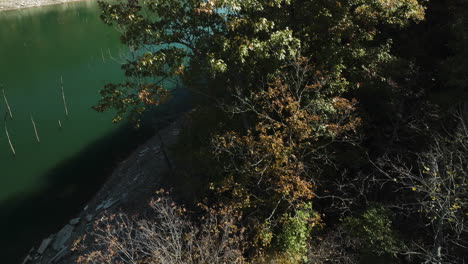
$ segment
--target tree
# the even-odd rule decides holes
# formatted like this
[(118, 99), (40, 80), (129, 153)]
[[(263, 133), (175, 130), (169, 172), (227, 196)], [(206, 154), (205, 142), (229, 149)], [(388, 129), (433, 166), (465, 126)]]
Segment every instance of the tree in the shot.
[[(246, 212), (249, 218), (251, 228), (261, 227), (257, 235), (257, 248), (268, 247), (273, 240), (268, 236), (261, 235), (267, 230), (271, 232), (279, 226), (287, 227), (282, 220), (285, 213), (296, 212), (288, 217), (296, 217), (298, 213), (314, 196), (316, 182), (324, 168), (323, 163), (334, 164), (331, 144), (348, 141), (359, 125), (360, 119), (353, 115), (354, 102), (338, 96), (332, 97), (322, 94), (322, 84), (327, 80), (317, 73), (305, 58), (300, 58), (291, 66), (297, 69), (296, 74), (279, 79), (270, 84), (270, 88), (253, 92), (251, 96), (246, 98), (239, 98), (240, 104), (230, 111), (247, 111), (255, 113), (255, 126), (244, 135), (239, 132), (230, 131), (214, 138), (215, 154), (225, 167), (227, 175), (217, 186), (217, 192), (228, 198), (228, 204)], [(318, 221), (317, 214), (309, 214), (311, 223)]]
[(95, 109), (102, 111), (112, 108), (119, 110), (115, 121), (119, 121), (129, 112), (134, 120), (150, 105), (157, 104), (166, 97), (164, 81), (181, 76), (187, 86), (195, 86), (197, 80), (217, 80), (217, 93), (227, 90), (223, 97), (229, 99), (238, 90), (248, 93), (251, 88), (259, 85), (257, 81), (271, 82), (283, 69), (288, 60), (302, 55), (313, 61), (318, 70), (326, 71), (328, 75), (327, 89), (344, 92), (348, 89), (361, 86), (365, 80), (382, 75), (378, 66), (391, 59), (389, 39), (381, 35), (379, 29), (383, 26), (400, 27), (412, 20), (417, 21), (423, 19), (424, 9), (417, 0), (399, 1), (370, 0), (308, 1), (301, 0), (289, 1), (273, 0), (263, 1), (251, 0), (247, 1), (225, 0), (214, 1), (192, 0), (153, 0), (147, 1), (121, 0), (115, 4), (100, 2), (103, 20), (118, 27), (122, 32), (121, 41), (135, 51), (133, 55), (122, 68), (129, 80), (119, 84), (109, 84), (101, 91), (102, 99)]
[(102, 112), (112, 107), (118, 110), (117, 122), (128, 112), (134, 119), (149, 106), (157, 104), (168, 96), (166, 81), (175, 78), (181, 78), (185, 86), (210, 99), (210, 104), (216, 104), (228, 114), (241, 117), (243, 126), (228, 123), (214, 135), (211, 141), (213, 152), (224, 170), (211, 187), (217, 196), (213, 204), (240, 211), (253, 242), (251, 251), (263, 252), (278, 249), (278, 245), (283, 244), (283, 249), (292, 249), (284, 241), (298, 242), (279, 235), (284, 233), (305, 234), (302, 216), (306, 214), (310, 225), (318, 225), (319, 217), (308, 207), (319, 187), (322, 174), (333, 176), (340, 173), (339, 151), (353, 141), (364, 118), (359, 116), (359, 101), (354, 98), (356, 91), (365, 87), (380, 88), (395, 85), (391, 80), (392, 72), (387, 67), (395, 58), (391, 53), (391, 35), (386, 33), (385, 29), (397, 29), (424, 18), (424, 9), (419, 0), (393, 1), (389, 0), (194, 0), (127, 0), (112, 4), (100, 2), (103, 20), (122, 29), (121, 41), (134, 49), (134, 56), (123, 66), (128, 82), (107, 85), (102, 92), (102, 99), (96, 108)]
[(450, 18), (448, 27), (451, 37), (451, 39), (448, 44), (450, 49), (450, 55), (444, 62), (443, 60), (442, 71), (445, 76), (443, 76), (446, 82), (448, 87), (454, 90), (453, 95), (454, 97), (459, 96), (466, 96), (466, 89), (468, 85), (468, 79), (466, 75), (466, 71), (468, 54), (465, 48), (468, 43), (468, 36), (466, 30), (468, 26), (468, 20), (465, 15), (468, 10), (468, 4), (463, 1), (452, 1), (448, 7)]
[(445, 137), (435, 136), (434, 141), (429, 150), (423, 153), (417, 153), (416, 167), (411, 166), (409, 162), (405, 162), (400, 158), (393, 159), (387, 158), (379, 163), (383, 166), (381, 171), (396, 183), (396, 189), (402, 197), (403, 201), (398, 206), (403, 214), (410, 214), (412, 219), (423, 219), (421, 224), (428, 235), (424, 240), (417, 242), (415, 251), (406, 253), (422, 257), (427, 263), (460, 263), (467, 260), (465, 255), (459, 253), (468, 250), (468, 244), (466, 240), (468, 233), (466, 209), (468, 205), (468, 184), (467, 180), (468, 170), (468, 164), (466, 158), (468, 154), (468, 130), (464, 118), (459, 117), (460, 124), (457, 130), (451, 135)]

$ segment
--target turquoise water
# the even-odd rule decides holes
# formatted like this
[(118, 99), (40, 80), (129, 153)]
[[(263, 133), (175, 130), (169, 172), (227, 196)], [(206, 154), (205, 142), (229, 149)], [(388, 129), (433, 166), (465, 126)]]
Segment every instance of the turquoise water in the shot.
[[(98, 113), (90, 108), (99, 100), (99, 91), (105, 83), (123, 80), (120, 64), (127, 50), (119, 44), (119, 32), (100, 21), (97, 4), (92, 1), (0, 12), (0, 85), (4, 90), (12, 112), (13, 120), (9, 116), (3, 96), (0, 90), (0, 263), (20, 263), (29, 249), (51, 233), (56, 232), (87, 203), (116, 166), (131, 150), (150, 135), (150, 130), (135, 131), (126, 125), (111, 124), (112, 113)], [(69, 113), (67, 119), (62, 98), (61, 79)], [(5, 123), (16, 155), (11, 151), (5, 131)], [(36, 140), (31, 115), (34, 119), (40, 139), (40, 144)]]
[[(120, 82), (124, 77), (120, 67), (129, 51), (119, 43), (119, 33), (114, 28), (104, 24), (99, 18), (100, 12), (95, 1), (85, 1), (66, 4), (0, 12), (0, 153), (0, 263), (12, 264), (21, 263), (30, 248), (37, 245), (46, 237), (56, 232), (80, 211), (99, 189), (120, 161), (126, 158), (131, 151), (153, 134), (150, 122), (146, 122), (142, 129), (135, 130), (128, 124), (115, 125), (111, 123), (113, 113), (98, 113), (90, 108), (99, 101), (99, 91), (107, 82)], [(176, 116), (178, 111), (185, 111), (190, 106), (188, 96), (182, 91), (173, 96), (178, 98), (146, 115), (146, 120), (159, 120), (154, 125), (159, 126)], [(10, 118), (2, 93), (3, 88), (14, 117)], [(67, 118), (62, 97), (61, 79), (69, 113)], [(5, 131), (6, 124), (16, 155), (12, 153)], [(31, 116), (35, 122), (41, 142), (37, 142)]]
[[(0, 202), (41, 190), (49, 184), (44, 176), (59, 163), (72, 157), (81, 151), (90, 143), (115, 130), (117, 126), (111, 123), (112, 114), (101, 114), (90, 109), (99, 99), (98, 91), (105, 83), (122, 79), (119, 62), (121, 54), (125, 54), (125, 50), (119, 43), (119, 33), (114, 29), (104, 24), (99, 18), (99, 11), (94, 1), (85, 1), (59, 5), (0, 12), (0, 84), (3, 88), (12, 111), (13, 119), (9, 117), (4, 99), (0, 90)], [(62, 78), (69, 116), (66, 116), (61, 91), (61, 78)], [(9, 134), (16, 156), (12, 152), (4, 128), (6, 122)], [(31, 114), (35, 122), (40, 140), (40, 145), (37, 141), (31, 119)], [(59, 128), (59, 120), (63, 127)]]

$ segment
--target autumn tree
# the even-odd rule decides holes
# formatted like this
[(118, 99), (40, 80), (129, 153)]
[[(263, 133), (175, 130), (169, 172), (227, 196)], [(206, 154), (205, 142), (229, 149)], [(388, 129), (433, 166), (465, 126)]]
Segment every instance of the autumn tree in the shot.
[[(223, 170), (211, 186), (217, 200), (212, 203), (240, 211), (249, 230), (254, 254), (261, 255), (265, 250), (282, 251), (290, 263), (303, 261), (307, 250), (298, 252), (291, 249), (302, 247), (309, 236), (312, 226), (318, 226), (319, 218), (311, 205), (325, 171), (327, 176), (339, 174), (338, 154), (343, 146), (351, 144), (358, 133), (361, 122), (367, 121), (360, 117), (359, 102), (355, 97), (356, 91), (364, 87), (378, 89), (395, 84), (387, 67), (396, 58), (391, 54), (392, 41), (385, 29), (395, 30), (423, 19), (424, 9), (419, 0), (394, 1), (390, 0), (242, 0), (150, 0), (144, 1), (122, 0), (112, 4), (100, 2), (103, 20), (119, 28), (122, 32), (121, 40), (133, 50), (133, 54), (122, 67), (128, 80), (118, 84), (108, 84), (101, 92), (102, 98), (96, 108), (101, 111), (113, 108), (118, 109), (117, 122), (129, 113), (135, 119), (147, 108), (164, 100), (168, 94), (167, 80), (179, 79), (196, 94), (209, 98), (209, 103), (219, 106), (229, 116), (234, 116), (242, 125), (226, 123), (212, 138), (211, 147)], [(300, 235), (301, 240), (292, 239)]]
[[(226, 111), (236, 112), (252, 112), (255, 118), (255, 125), (244, 133), (231, 131), (213, 138), (214, 152), (224, 166), (227, 177), (217, 186), (216, 191), (224, 197), (229, 197), (224, 203), (244, 211), (249, 217), (251, 229), (257, 229), (253, 246), (263, 249), (281, 242), (281, 235), (274, 236), (278, 229), (287, 230), (291, 220), (306, 209), (312, 209), (308, 204), (314, 197), (316, 185), (325, 163), (333, 164), (332, 143), (351, 140), (353, 134), (359, 126), (360, 119), (353, 114), (355, 103), (337, 95), (331, 97), (322, 86), (327, 82), (326, 77), (317, 72), (307, 59), (299, 58), (290, 66), (295, 68), (295, 74), (278, 78), (265, 90), (253, 91), (250, 96), (238, 99), (240, 103)], [(305, 224), (317, 225), (319, 217), (310, 211)], [(299, 244), (289, 245), (283, 241), (279, 248), (299, 248)], [(300, 257), (297, 251), (293, 253), (294, 257)]]
[(118, 84), (108, 84), (102, 91), (102, 99), (96, 108), (101, 111), (112, 108), (118, 109), (117, 122), (127, 113), (141, 113), (150, 105), (156, 104), (165, 97), (168, 79), (182, 77), (186, 85), (192, 87), (201, 79), (218, 81), (218, 90), (229, 90), (225, 97), (234, 94), (234, 89), (239, 89), (247, 92), (261, 80), (265, 83), (271, 82), (282, 70), (289, 59), (302, 55), (312, 60), (318, 69), (328, 72), (328, 87), (343, 91), (361, 86), (364, 81), (381, 75), (379, 65), (391, 59), (390, 51), (391, 41), (380, 33), (381, 26), (400, 27), (423, 18), (424, 10), (417, 0), (401, 1), (368, 0), (312, 1), (282, 1), (278, 0), (262, 1), (235, 1), (231, 0), (215, 1), (189, 0), (185, 1), (164, 0), (138, 1), (119, 0), (116, 4), (100, 2), (103, 21), (119, 28), (122, 33), (121, 41), (135, 51), (122, 67), (128, 80)]

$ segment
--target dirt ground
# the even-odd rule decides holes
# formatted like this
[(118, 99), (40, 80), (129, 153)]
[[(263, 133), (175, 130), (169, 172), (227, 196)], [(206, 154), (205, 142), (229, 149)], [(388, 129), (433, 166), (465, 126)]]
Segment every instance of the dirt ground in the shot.
[(17, 9), (24, 8), (34, 7), (48, 5), (58, 4), (77, 1), (94, 1), (92, 0), (0, 0), (0, 11)]

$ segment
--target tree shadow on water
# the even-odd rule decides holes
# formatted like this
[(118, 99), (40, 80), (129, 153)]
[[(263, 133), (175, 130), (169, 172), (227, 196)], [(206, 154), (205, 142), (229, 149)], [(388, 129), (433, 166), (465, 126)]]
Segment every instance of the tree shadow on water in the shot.
[(158, 129), (169, 124), (185, 112), (191, 109), (191, 96), (185, 88), (173, 92), (174, 99), (148, 113), (144, 118), (142, 127), (136, 131), (129, 123), (89, 145), (81, 152), (68, 160), (61, 163), (54, 169), (47, 173), (43, 178), (49, 185), (35, 193), (10, 199), (0, 204), (0, 263), (11, 264), (21, 263), (23, 259), (32, 246), (37, 247), (41, 241), (51, 234), (57, 232), (72, 218), (78, 214), (85, 205), (97, 192), (116, 167), (118, 163), (124, 160), (134, 150), (154, 134), (154, 128)]
[(20, 263), (32, 246), (37, 246), (40, 241), (50, 234), (59, 231), (71, 218), (77, 214), (100, 188), (117, 164), (125, 158), (128, 154), (152, 135), (153, 131), (150, 126), (138, 130), (132, 129), (131, 125), (124, 125), (114, 132), (91, 144), (74, 157), (61, 163), (42, 178), (48, 183), (46, 187), (35, 193), (10, 199), (0, 204), (0, 262), (8, 264)]

